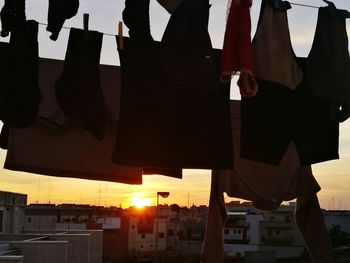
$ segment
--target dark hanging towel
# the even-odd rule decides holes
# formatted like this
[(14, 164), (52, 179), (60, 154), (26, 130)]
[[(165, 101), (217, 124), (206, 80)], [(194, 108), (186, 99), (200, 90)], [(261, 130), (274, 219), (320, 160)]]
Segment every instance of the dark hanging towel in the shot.
[(57, 100), (65, 115), (68, 117), (79, 120), (83, 123), (85, 130), (98, 139), (104, 138), (106, 122), (104, 99), (100, 81), (99, 68), (100, 54), (103, 34), (95, 31), (84, 32), (84, 30), (72, 28), (70, 32), (62, 76), (56, 81), (56, 92)]
[(335, 118), (340, 121), (345, 121), (350, 115), (350, 60), (348, 48), (348, 38), (346, 30), (346, 19), (350, 14), (344, 10), (339, 10), (331, 5), (319, 8), (316, 30), (308, 61), (308, 71), (310, 72), (309, 85), (311, 86), (314, 95), (319, 97), (333, 99), (335, 104), (334, 110)]
[(2, 37), (6, 37), (8, 36), (10, 32), (15, 31), (21, 30), (25, 27), (26, 23), (25, 8), (25, 0), (5, 0), (5, 2), (0, 14), (2, 27), (1, 30), (1, 35)]
[(6, 51), (2, 55), (1, 67), (0, 104), (0, 119), (9, 126), (19, 128), (24, 128), (32, 124), (36, 117), (38, 111), (41, 96), (38, 84), (38, 44), (37, 40), (38, 28), (38, 22), (29, 20), (23, 29), (12, 32), (9, 45), (3, 44), (1, 49)]
[(66, 19), (69, 19), (76, 15), (79, 7), (79, 0), (49, 0), (48, 17), (48, 24), (46, 30), (52, 33), (52, 34), (49, 39), (55, 40), (53, 41), (57, 40), (59, 34), (64, 23)]
[(61, 73), (64, 61), (49, 59), (40, 59), (40, 87), (43, 97), (38, 118), (33, 125), (25, 129), (10, 129), (10, 138), (5, 165), (5, 169), (63, 177), (68, 177), (133, 184), (142, 184), (142, 168), (127, 167), (110, 162), (110, 157), (112, 153), (116, 134), (119, 111), (118, 103), (120, 95), (120, 71), (119, 67), (103, 65), (99, 66), (101, 77), (101, 84), (106, 101), (108, 119), (105, 137), (101, 140), (96, 140), (92, 135), (85, 132), (78, 121), (68, 118), (61, 124), (59, 108), (56, 102), (54, 84)]
[[(122, 79), (121, 109), (117, 137), (112, 159), (116, 163), (131, 166), (167, 168), (197, 168), (208, 169), (215, 168), (219, 169), (232, 168), (232, 143), (229, 109), (229, 85), (222, 85), (219, 81), (220, 51), (211, 49), (209, 36), (206, 30), (209, 6), (208, 1), (196, 0), (185, 0), (179, 8), (173, 13), (161, 42), (154, 42), (141, 46), (131, 38), (123, 38), (124, 46), (122, 50), (118, 40), (118, 49), (121, 63)], [(195, 40), (192, 44), (189, 40)], [(184, 27), (187, 23), (188, 29)]]

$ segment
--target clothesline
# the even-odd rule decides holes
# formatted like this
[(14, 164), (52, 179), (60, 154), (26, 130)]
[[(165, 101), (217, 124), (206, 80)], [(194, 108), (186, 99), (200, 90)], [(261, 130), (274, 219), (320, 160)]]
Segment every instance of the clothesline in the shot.
[[(106, 33), (104, 32), (99, 32), (102, 33), (104, 35), (115, 37), (117, 34)], [(46, 23), (38, 22), (39, 25), (43, 26), (47, 26), (47, 24)], [(63, 26), (62, 28), (68, 30), (72, 29), (70, 28), (72, 27), (67, 27)]]
[[(298, 3), (288, 2), (292, 5), (300, 6), (309, 8), (313, 8), (317, 9), (320, 7), (316, 6), (303, 4)], [(112, 34), (110, 33), (100, 32), (104, 35), (115, 37), (118, 34)], [(39, 22), (39, 25), (43, 26), (47, 26), (47, 24), (45, 23)], [(63, 26), (62, 28), (68, 30), (72, 29), (70, 28), (72, 27), (67, 27)]]
[(305, 7), (318, 9), (320, 7), (316, 6), (303, 4), (298, 3), (288, 2), (292, 5), (293, 5)]

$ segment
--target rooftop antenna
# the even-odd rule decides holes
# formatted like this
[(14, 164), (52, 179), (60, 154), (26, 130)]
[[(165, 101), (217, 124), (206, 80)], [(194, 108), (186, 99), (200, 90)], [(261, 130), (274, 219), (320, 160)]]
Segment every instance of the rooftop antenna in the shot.
[(101, 202), (101, 186), (99, 182), (99, 193), (98, 206), (100, 206)]
[(37, 199), (36, 203), (39, 203), (40, 195), (40, 175), (38, 175), (38, 184), (37, 195)]
[(190, 195), (188, 191), (187, 202), (187, 207), (189, 208), (190, 199)]

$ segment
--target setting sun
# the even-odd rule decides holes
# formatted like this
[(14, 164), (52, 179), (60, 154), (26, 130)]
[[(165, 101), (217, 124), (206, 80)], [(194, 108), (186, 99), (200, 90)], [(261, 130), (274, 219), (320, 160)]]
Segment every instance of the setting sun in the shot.
[(147, 206), (151, 206), (152, 202), (152, 198), (145, 198), (145, 193), (133, 193), (130, 201), (130, 205), (133, 206), (140, 208)]

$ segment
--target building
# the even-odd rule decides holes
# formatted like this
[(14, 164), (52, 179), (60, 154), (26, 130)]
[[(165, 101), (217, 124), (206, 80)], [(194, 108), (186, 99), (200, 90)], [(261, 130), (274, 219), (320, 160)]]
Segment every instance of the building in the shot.
[(25, 209), (27, 202), (27, 195), (23, 194), (15, 193), (10, 192), (0, 191), (0, 233), (19, 233), (23, 230), (24, 224), (24, 219)]
[(249, 203), (235, 202), (228, 204), (227, 210), (229, 211), (224, 231), (224, 247), (226, 255), (233, 257), (239, 257), (244, 256), (248, 252), (273, 252), (276, 258), (297, 258), (301, 256), (305, 249), (305, 245), (301, 235), (297, 227), (294, 217), (295, 203), (292, 202), (287, 205), (283, 205), (278, 209), (274, 211), (259, 211), (251, 207)]
[[(0, 262), (18, 262), (35, 263), (39, 262), (62, 263), (102, 263), (102, 230), (91, 231), (87, 230), (63, 231), (56, 231), (52, 226), (53, 222), (58, 222), (56, 217), (54, 217), (52, 213), (54, 205), (39, 206), (42, 213), (38, 213), (32, 216), (27, 216), (26, 206), (27, 200), (27, 195), (0, 191)], [(34, 228), (27, 230), (24, 227), (29, 225), (32, 226), (39, 226), (39, 230)], [(49, 227), (45, 231), (40, 227)], [(45, 216), (45, 211), (49, 211), (47, 216)]]
[(67, 204), (56, 205), (52, 204), (31, 204), (26, 208), (25, 217), (25, 228), (27, 232), (31, 231), (42, 232), (53, 231), (58, 232), (63, 231), (69, 233), (75, 233), (78, 231), (88, 232), (95, 231), (101, 231), (101, 241), (103, 244), (100, 251), (103, 259), (107, 261), (116, 261), (128, 255), (128, 244), (127, 225), (128, 221), (124, 219), (122, 222), (122, 209), (117, 207), (106, 207), (85, 205)]

